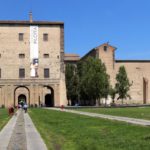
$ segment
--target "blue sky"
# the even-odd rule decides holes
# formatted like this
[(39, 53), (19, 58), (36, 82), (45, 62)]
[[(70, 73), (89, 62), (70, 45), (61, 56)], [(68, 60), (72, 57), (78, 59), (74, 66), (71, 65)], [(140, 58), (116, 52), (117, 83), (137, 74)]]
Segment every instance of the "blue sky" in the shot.
[(36, 20), (59, 21), (63, 21), (65, 24), (65, 53), (76, 53), (82, 56), (86, 53), (91, 49), (104, 43), (109, 41), (110, 44), (117, 47), (116, 54), (116, 59), (150, 59), (150, 0), (0, 0), (0, 20), (29, 20), (28, 14), (32, 9), (33, 15), (33, 19)]

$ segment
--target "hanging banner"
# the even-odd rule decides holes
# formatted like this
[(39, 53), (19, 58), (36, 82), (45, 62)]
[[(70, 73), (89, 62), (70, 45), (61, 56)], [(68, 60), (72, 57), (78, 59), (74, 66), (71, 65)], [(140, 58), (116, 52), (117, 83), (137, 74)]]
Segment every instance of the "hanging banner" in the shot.
[(38, 48), (38, 26), (30, 26), (30, 76), (33, 77), (38, 77), (38, 66), (39, 60), (38, 53), (39, 55)]

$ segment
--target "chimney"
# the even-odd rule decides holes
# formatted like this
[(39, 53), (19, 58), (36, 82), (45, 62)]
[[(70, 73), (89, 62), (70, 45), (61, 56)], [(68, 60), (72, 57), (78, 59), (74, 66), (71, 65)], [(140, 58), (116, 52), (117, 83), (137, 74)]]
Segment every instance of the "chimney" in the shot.
[(31, 24), (33, 22), (32, 13), (33, 12), (29, 12), (29, 18), (31, 20), (29, 20)]

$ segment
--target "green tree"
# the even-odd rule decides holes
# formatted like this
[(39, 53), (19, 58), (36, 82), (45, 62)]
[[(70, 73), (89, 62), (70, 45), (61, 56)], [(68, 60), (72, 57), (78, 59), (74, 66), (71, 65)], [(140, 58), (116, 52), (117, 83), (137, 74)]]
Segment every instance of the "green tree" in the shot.
[(110, 95), (112, 99), (112, 103), (114, 104), (115, 102), (116, 92), (116, 88), (114, 86), (114, 89), (111, 85), (109, 92)]
[(131, 98), (129, 94), (128, 93), (130, 89), (130, 86), (133, 84), (130, 83), (128, 78), (127, 75), (126, 71), (124, 66), (122, 66), (119, 68), (118, 75), (117, 73), (116, 78), (117, 82), (115, 86), (116, 87), (116, 91), (118, 94), (119, 95), (117, 99), (121, 99), (122, 100), (122, 104), (123, 104), (123, 100), (127, 98)]
[(102, 93), (103, 97), (104, 99), (105, 97), (105, 106), (107, 103), (107, 99), (110, 92), (110, 85), (109, 78), (110, 78), (108, 74), (107, 75), (106, 71), (105, 69), (104, 75), (104, 79), (102, 80), (104, 80), (103, 85), (103, 95)]
[(77, 67), (75, 65), (71, 64), (66, 64), (65, 76), (66, 80), (67, 97), (68, 101), (68, 105), (69, 105), (69, 101), (70, 99), (73, 106), (75, 103), (77, 103), (78, 99), (79, 90), (78, 89), (78, 81), (79, 81), (77, 73)]
[[(87, 59), (81, 62), (80, 63), (78, 66), (78, 71), (80, 83), (80, 98), (86, 101), (91, 105), (94, 105), (96, 102), (97, 99), (99, 104), (100, 104), (100, 99), (107, 95), (107, 91), (105, 90), (108, 86), (109, 84), (108, 77), (109, 77), (106, 72), (106, 68), (104, 64), (102, 63), (100, 59), (95, 58), (91, 57), (88, 57)], [(104, 93), (105, 91), (105, 95)]]
[(99, 105), (100, 103), (101, 98), (105, 98), (105, 100), (107, 99), (109, 92), (109, 77), (107, 73), (106, 72), (106, 68), (104, 64), (105, 63), (102, 63), (100, 59), (95, 58), (91, 57), (88, 57), (87, 59), (79, 61), (76, 67), (76, 65), (67, 64), (66, 67), (66, 78), (67, 96), (68, 100), (71, 100), (73, 106), (75, 103), (79, 103), (82, 102), (82, 105), (96, 105), (96, 99)]

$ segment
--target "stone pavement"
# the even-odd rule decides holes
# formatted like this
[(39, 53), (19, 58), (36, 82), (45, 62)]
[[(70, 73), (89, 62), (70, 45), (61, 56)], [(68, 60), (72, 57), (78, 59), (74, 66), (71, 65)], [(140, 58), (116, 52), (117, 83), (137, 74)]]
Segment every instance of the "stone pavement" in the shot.
[(25, 112), (21, 111), (20, 111), (17, 118), (16, 123), (16, 125), (14, 127), (13, 132), (10, 139), (9, 144), (7, 149), (10, 150), (27, 150), (27, 145), (26, 141), (25, 128), (23, 113)]
[(23, 110), (19, 110), (17, 113), (17, 115), (14, 115), (7, 124), (2, 130), (0, 133), (0, 150), (47, 150), (47, 148), (40, 135), (36, 129), (33, 123), (28, 114), (29, 113), (24, 113), (24, 111)]
[(102, 118), (107, 119), (121, 121), (133, 124), (145, 126), (150, 126), (150, 120), (138, 119), (134, 118), (124, 117), (117, 116), (107, 115), (95, 113), (86, 112), (78, 111), (67, 109), (63, 109), (63, 110), (59, 108), (44, 108), (46, 109), (50, 109), (59, 111), (63, 111), (67, 112), (72, 113), (83, 115), (89, 116), (92, 117)]

